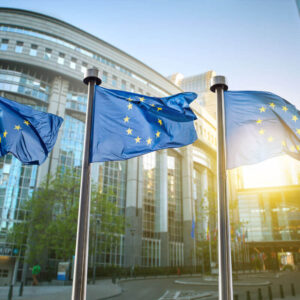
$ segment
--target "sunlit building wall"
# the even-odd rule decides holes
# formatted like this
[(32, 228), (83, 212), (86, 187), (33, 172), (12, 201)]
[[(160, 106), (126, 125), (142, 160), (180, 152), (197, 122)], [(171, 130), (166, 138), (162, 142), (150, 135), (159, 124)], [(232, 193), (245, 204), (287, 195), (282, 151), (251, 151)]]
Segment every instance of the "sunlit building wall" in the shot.
[[(300, 207), (294, 200), (300, 197), (300, 162), (296, 161), (288, 156), (283, 156), (271, 159), (256, 165), (248, 166), (244, 166), (228, 172), (228, 184), (230, 207), (232, 244), (233, 254), (233, 261), (241, 259), (240, 253), (246, 241), (251, 245), (251, 250), (257, 253), (256, 250), (276, 253), (280, 250), (293, 250), (295, 258), (300, 248), (300, 239), (299, 235), (300, 231)], [(185, 78), (182, 74), (178, 73), (171, 75), (169, 79), (186, 91), (192, 91), (198, 93), (198, 103), (203, 107), (215, 118), (216, 114), (216, 102), (215, 95), (210, 92), (210, 79), (217, 74), (211, 71), (205, 73)], [(215, 135), (215, 126), (209, 127), (207, 122), (205, 126), (201, 126), (197, 129), (209, 140)], [(205, 226), (205, 219), (209, 216), (205, 213), (202, 217), (202, 222), (201, 226)], [(247, 256), (247, 260), (250, 261), (250, 251)], [(202, 208), (197, 208), (196, 212), (200, 212)], [(214, 227), (209, 230), (214, 232)]]
[[(28, 215), (22, 209), (22, 204), (41, 183), (47, 174), (55, 174), (58, 167), (64, 168), (68, 167), (77, 168), (80, 174), (84, 134), (87, 93), (87, 88), (82, 82), (85, 70), (92, 67), (98, 67), (104, 87), (120, 89), (160, 97), (181, 92), (180, 88), (141, 62), (109, 44), (67, 23), (41, 14), (20, 10), (0, 8), (0, 95), (24, 104), (59, 115), (65, 119), (56, 144), (47, 161), (41, 166), (22, 166), (20, 162), (10, 155), (0, 158), (0, 255), (7, 255), (11, 258), (9, 262), (10, 266), (0, 284), (8, 280), (12, 276), (15, 259), (24, 256), (26, 245), (20, 251), (12, 242), (7, 242), (7, 231), (17, 222), (22, 222)], [(208, 190), (215, 190), (215, 154), (216, 148), (215, 121), (205, 110), (194, 103), (198, 119), (195, 124), (199, 139), (194, 145), (178, 149), (163, 150), (127, 161), (98, 163), (92, 165), (92, 179), (103, 193), (112, 187), (114, 191), (114, 199), (126, 219), (126, 229), (115, 248), (110, 247), (96, 254), (97, 265), (142, 266), (169, 266), (192, 265), (195, 256), (194, 245), (196, 240), (203, 239), (207, 225), (211, 220), (196, 213), (197, 202), (204, 202), (208, 205)], [(191, 238), (192, 220), (197, 220), (196, 239)], [(99, 227), (99, 243), (106, 237)], [(48, 258), (55, 262), (55, 257)]]
[(300, 186), (299, 182), (300, 168), (299, 162), (287, 156), (283, 156), (273, 158), (255, 165), (241, 167), (234, 170), (230, 171), (231, 201), (233, 205), (236, 209), (232, 215), (232, 237), (236, 247), (243, 245), (247, 248), (249, 261), (259, 253), (266, 261), (267, 268), (273, 268), (272, 264), (268, 263), (268, 259), (277, 257), (278, 253), (285, 252), (292, 252), (295, 264), (300, 263), (299, 250), (300, 252)]

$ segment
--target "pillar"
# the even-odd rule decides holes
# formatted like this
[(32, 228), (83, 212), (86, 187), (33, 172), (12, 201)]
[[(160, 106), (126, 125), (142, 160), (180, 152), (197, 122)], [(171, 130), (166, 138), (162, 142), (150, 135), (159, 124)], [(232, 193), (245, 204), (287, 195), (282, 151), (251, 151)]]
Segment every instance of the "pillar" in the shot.
[[(69, 81), (65, 80), (60, 76), (56, 76), (52, 82), (51, 93), (49, 99), (48, 113), (54, 114), (64, 118), (65, 114), (66, 99), (69, 87)], [(56, 143), (53, 149), (49, 155), (46, 161), (39, 167), (38, 171), (37, 186), (39, 186), (45, 179), (48, 174), (55, 175), (58, 165), (59, 154), (60, 148), (60, 142), (63, 131), (62, 132), (63, 123), (59, 131)]]
[(141, 265), (142, 245), (142, 233), (143, 228), (142, 219), (142, 208), (143, 186), (143, 161), (142, 157), (137, 157), (132, 159), (128, 160), (127, 174), (126, 193), (126, 207), (125, 209), (126, 223), (124, 245), (124, 266), (126, 267)]
[(193, 216), (194, 205), (193, 202), (193, 195), (192, 191), (193, 183), (193, 167), (192, 150), (192, 146), (187, 146), (182, 149), (182, 156), (183, 154), (182, 163), (182, 185), (183, 207), (183, 231), (184, 253), (184, 265), (189, 266), (195, 265), (195, 261), (196, 256), (195, 249), (195, 239), (193, 239), (191, 235)]

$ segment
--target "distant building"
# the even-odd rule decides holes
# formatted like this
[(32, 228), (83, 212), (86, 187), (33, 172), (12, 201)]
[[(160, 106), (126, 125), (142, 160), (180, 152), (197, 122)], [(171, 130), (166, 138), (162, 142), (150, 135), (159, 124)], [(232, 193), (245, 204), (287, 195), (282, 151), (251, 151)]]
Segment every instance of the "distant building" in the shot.
[(297, 8), (298, 6), (299, 18), (300, 16), (300, 0), (295, 0), (296, 2)]
[(184, 77), (181, 73), (177, 73), (170, 76), (168, 78), (182, 89), (185, 91), (189, 91), (194, 92), (198, 94), (197, 100), (200, 105), (205, 108), (212, 117), (216, 119), (216, 98), (215, 93), (210, 92), (210, 82), (212, 77), (217, 74), (213, 71), (209, 71), (204, 73), (188, 77)]

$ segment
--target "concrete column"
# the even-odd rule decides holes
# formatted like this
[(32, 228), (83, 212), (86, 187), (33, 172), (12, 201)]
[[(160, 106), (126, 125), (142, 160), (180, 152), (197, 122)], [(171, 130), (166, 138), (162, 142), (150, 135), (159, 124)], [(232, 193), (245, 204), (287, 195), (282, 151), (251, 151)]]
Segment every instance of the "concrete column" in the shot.
[(159, 171), (157, 174), (156, 181), (157, 195), (158, 204), (156, 207), (156, 218), (155, 222), (156, 230), (159, 234), (161, 242), (160, 253), (160, 258), (161, 266), (169, 266), (169, 246), (168, 223), (168, 163), (167, 148), (158, 152), (157, 153), (157, 168)]
[(192, 147), (193, 146), (187, 146), (182, 149), (182, 153), (183, 157), (182, 162), (182, 186), (183, 208), (183, 231), (184, 253), (184, 264), (190, 266), (195, 265), (195, 240), (191, 237), (192, 223), (194, 213), (193, 212), (194, 208), (192, 188), (193, 172)]
[[(52, 85), (51, 92), (49, 100), (48, 112), (59, 116), (64, 118), (65, 114), (66, 99), (69, 86), (69, 81), (65, 80), (60, 76), (54, 78)], [(62, 134), (62, 130), (63, 124), (59, 131), (56, 143), (52, 151), (49, 155), (46, 161), (39, 167), (38, 171), (37, 186), (39, 186), (49, 173), (53, 176), (55, 174), (57, 169), (58, 163), (60, 146), (60, 142)]]
[(126, 202), (126, 211), (125, 209), (126, 223), (124, 245), (124, 266), (128, 267), (133, 266), (141, 265), (142, 243), (142, 233), (143, 228), (142, 219), (142, 210), (143, 188), (143, 157), (137, 157), (132, 159), (128, 160), (127, 175)]

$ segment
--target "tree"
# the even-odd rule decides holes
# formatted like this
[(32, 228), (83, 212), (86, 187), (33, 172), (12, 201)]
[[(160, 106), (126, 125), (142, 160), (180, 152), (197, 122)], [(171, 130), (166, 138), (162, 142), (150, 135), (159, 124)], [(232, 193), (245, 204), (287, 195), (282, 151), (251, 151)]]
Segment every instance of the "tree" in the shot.
[[(24, 205), (25, 211), (29, 211), (29, 216), (24, 222), (16, 223), (9, 234), (9, 238), (15, 242), (19, 247), (27, 241), (29, 241), (29, 253), (27, 259), (29, 264), (33, 264), (35, 260), (44, 261), (48, 258), (54, 258), (58, 260), (71, 261), (75, 253), (78, 207), (80, 188), (80, 178), (76, 169), (60, 169), (54, 178), (47, 178)], [(121, 215), (120, 210), (114, 201), (115, 197), (111, 191), (105, 194), (99, 192), (96, 185), (93, 185), (91, 193), (91, 224), (90, 229), (91, 241), (95, 235), (95, 223), (100, 218), (101, 228), (101, 232), (108, 238), (103, 238), (102, 246), (98, 250), (100, 252), (102, 247), (111, 247), (124, 231), (124, 216)]]

